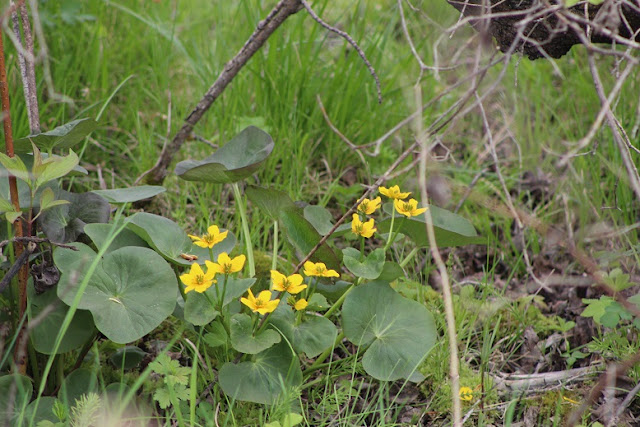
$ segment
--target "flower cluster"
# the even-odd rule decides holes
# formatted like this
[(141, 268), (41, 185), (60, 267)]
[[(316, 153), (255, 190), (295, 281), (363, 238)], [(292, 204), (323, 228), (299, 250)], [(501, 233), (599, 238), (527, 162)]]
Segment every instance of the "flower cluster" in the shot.
[(412, 198), (407, 201), (404, 200), (412, 193), (408, 192), (401, 192), (398, 185), (396, 185), (389, 188), (379, 187), (379, 192), (393, 200), (395, 210), (399, 213), (409, 218), (410, 217), (419, 215), (425, 212), (428, 208), (417, 208), (418, 201)]
[(203, 293), (210, 287), (218, 281), (214, 278), (218, 274), (222, 274), (227, 275), (241, 271), (244, 266), (246, 258), (243, 254), (231, 259), (227, 253), (223, 252), (218, 257), (215, 263), (208, 260), (205, 263), (207, 269), (205, 273), (201, 266), (196, 263), (192, 264), (189, 272), (181, 275), (180, 279), (185, 286), (185, 294), (193, 290), (199, 293)]

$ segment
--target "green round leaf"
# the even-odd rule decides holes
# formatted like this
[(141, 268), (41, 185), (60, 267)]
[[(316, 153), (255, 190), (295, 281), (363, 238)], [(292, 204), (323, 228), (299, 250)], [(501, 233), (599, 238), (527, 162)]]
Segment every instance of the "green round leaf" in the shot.
[[(106, 244), (113, 229), (113, 228), (118, 226), (114, 224), (95, 223), (91, 224), (87, 224), (84, 228), (84, 231), (98, 249), (100, 249)], [(111, 252), (120, 248), (129, 246), (148, 247), (146, 242), (131, 230), (125, 228), (121, 230), (119, 234), (114, 238), (106, 252), (107, 253)]]
[(140, 364), (140, 363), (148, 353), (136, 346), (126, 346), (122, 348), (119, 348), (116, 352), (111, 355), (109, 359), (110, 361), (116, 369), (120, 369), (129, 370), (134, 368)]
[[(447, 247), (460, 246), (470, 244), (486, 244), (486, 238), (477, 235), (476, 231), (472, 224), (465, 218), (452, 212), (446, 210), (432, 205), (430, 208), (435, 233), (436, 241), (439, 247)], [(421, 247), (427, 247), (429, 245), (425, 222), (423, 214), (415, 217), (407, 218), (395, 212), (394, 234), (397, 230), (408, 237), (417, 245)], [(390, 228), (391, 219), (387, 218), (376, 225), (380, 233), (388, 233)], [(385, 212), (390, 213), (393, 208), (392, 204), (385, 204), (384, 207)]]
[[(50, 290), (38, 295), (33, 287), (31, 279), (28, 285), (28, 299), (29, 305), (28, 316), (30, 322), (41, 314), (43, 310), (52, 308), (45, 317), (41, 319), (31, 331), (30, 338), (34, 347), (39, 353), (51, 354), (62, 323), (67, 314), (69, 307), (58, 298), (54, 290)], [(80, 347), (90, 339), (95, 333), (91, 312), (83, 310), (77, 310), (63, 338), (56, 354), (62, 354)]]
[(287, 343), (284, 341), (254, 356), (252, 361), (243, 362), (236, 364), (228, 362), (224, 364), (220, 370), (218, 379), (222, 390), (232, 399), (263, 404), (274, 404), (283, 391), (283, 384), (286, 389), (299, 386), (302, 382), (302, 374), (298, 359), (292, 352)]
[(30, 400), (33, 392), (33, 386), (30, 378), (17, 374), (0, 376), (0, 420), (4, 421), (12, 419), (23, 412)]
[[(175, 305), (178, 286), (175, 275), (169, 264), (151, 249), (136, 247), (125, 247), (106, 254), (99, 263), (77, 307), (91, 311), (97, 328), (110, 339), (117, 343), (127, 343), (140, 338), (155, 328), (172, 313)], [(62, 274), (57, 291), (58, 295), (66, 304), (71, 305), (89, 267), (97, 255), (87, 245), (77, 244), (78, 251), (60, 248), (54, 252), (55, 262)]]
[(333, 217), (329, 211), (325, 207), (313, 205), (309, 205), (304, 208), (304, 217), (311, 223), (318, 233), (323, 236), (329, 233), (329, 232), (333, 227)]
[(333, 345), (337, 335), (337, 327), (328, 319), (321, 316), (306, 315), (304, 321), (298, 324), (295, 321), (296, 315), (288, 305), (281, 305), (271, 316), (269, 320), (278, 330), (282, 332), (292, 345), (296, 352), (301, 352), (312, 358), (317, 356)]
[(73, 406), (76, 400), (80, 398), (84, 394), (98, 391), (98, 378), (95, 371), (85, 368), (81, 368), (70, 373), (64, 380), (58, 395), (61, 400), (69, 407)]
[(358, 286), (349, 293), (345, 299), (342, 312), (343, 330), (347, 339), (359, 346), (368, 346), (363, 358), (363, 367), (368, 374), (377, 379), (385, 381), (391, 381), (403, 378), (410, 378), (436, 341), (437, 331), (432, 315), (423, 305), (400, 296), (385, 282), (377, 281)]
[[(41, 421), (49, 421), (53, 423), (59, 422), (59, 420), (53, 412), (53, 407), (57, 399), (55, 397), (47, 396), (43, 396), (38, 399), (30, 403), (25, 412), (23, 421), (29, 422), (33, 419), (33, 425), (37, 425)], [(34, 415), (34, 410), (36, 411), (35, 416)]]
[(353, 248), (345, 248), (343, 251), (343, 261), (346, 268), (357, 277), (372, 280), (378, 278), (382, 272), (385, 262), (385, 252), (383, 248), (378, 248), (370, 253), (361, 261), (361, 252)]
[(151, 198), (166, 191), (165, 187), (159, 186), (144, 185), (135, 187), (104, 190), (93, 190), (93, 193), (99, 194), (111, 203), (117, 204), (130, 203)]
[[(194, 262), (185, 259), (180, 256), (183, 254), (189, 254), (198, 256), (196, 262), (199, 264), (204, 264), (205, 260), (209, 260), (209, 249), (199, 247), (193, 244), (192, 241), (184, 230), (174, 222), (167, 218), (149, 213), (139, 212), (128, 218), (128, 228), (144, 240), (150, 247), (154, 249), (167, 260), (179, 265), (190, 265)], [(236, 243), (236, 238), (230, 230), (228, 234), (224, 240), (213, 247), (213, 254), (215, 259), (222, 252), (230, 253)]]
[(281, 337), (275, 330), (269, 329), (264, 330), (255, 335), (253, 333), (253, 326), (251, 317), (246, 314), (239, 313), (232, 316), (230, 323), (230, 331), (231, 343), (234, 349), (242, 353), (251, 354), (257, 354), (273, 346), (281, 341)]
[(204, 343), (212, 348), (215, 348), (227, 344), (228, 336), (223, 324), (219, 322), (212, 322), (208, 328), (209, 331), (203, 336)]
[(51, 240), (58, 243), (67, 243), (76, 240), (79, 235), (83, 233), (84, 226), (89, 223), (104, 223), (108, 222), (110, 214), (110, 208), (109, 204), (105, 199), (98, 195), (90, 192), (86, 193), (71, 193), (60, 189), (55, 199), (68, 201), (71, 203), (55, 206), (43, 212), (38, 218), (38, 223), (43, 230), (46, 236)]
[(54, 149), (67, 149), (82, 141), (88, 135), (98, 126), (97, 122), (90, 118), (82, 118), (84, 119), (75, 120), (57, 127), (50, 131), (32, 135), (18, 139), (14, 143), (14, 148), (16, 152), (31, 152), (32, 148), (31, 143), (35, 144), (41, 150), (48, 152)]
[(187, 160), (177, 164), (175, 172), (181, 178), (190, 181), (199, 181), (217, 183), (227, 183), (236, 182), (250, 176), (258, 170), (273, 150), (274, 143), (270, 135), (256, 127), (249, 126), (219, 149), (212, 155), (201, 161)]

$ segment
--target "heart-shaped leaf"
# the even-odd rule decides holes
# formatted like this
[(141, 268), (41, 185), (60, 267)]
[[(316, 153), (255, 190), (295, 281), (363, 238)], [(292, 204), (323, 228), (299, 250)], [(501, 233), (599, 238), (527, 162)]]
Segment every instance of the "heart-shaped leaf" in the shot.
[(140, 364), (140, 363), (148, 353), (136, 346), (126, 346), (121, 348), (120, 348), (114, 353), (110, 356), (109, 360), (116, 369), (120, 369), (129, 370), (134, 368)]
[[(178, 286), (175, 274), (169, 264), (153, 250), (139, 247), (124, 247), (105, 255), (91, 277), (79, 303), (78, 308), (91, 311), (97, 328), (108, 338), (117, 343), (129, 343), (142, 337), (155, 328), (173, 312), (176, 301)], [(58, 295), (66, 304), (71, 305), (89, 267), (97, 255), (91, 248), (82, 244), (76, 244), (77, 252), (59, 247), (54, 254), (54, 260), (62, 274), (57, 290)]]
[(30, 378), (18, 374), (0, 375), (0, 419), (4, 422), (14, 419), (23, 412), (30, 400), (33, 392), (33, 386)]
[(226, 344), (228, 340), (228, 336), (223, 324), (219, 322), (214, 322), (209, 325), (207, 333), (203, 337), (205, 344), (212, 348), (215, 348)]
[(256, 127), (249, 126), (219, 149), (212, 155), (201, 161), (187, 160), (177, 164), (175, 172), (181, 178), (190, 181), (199, 181), (217, 183), (228, 183), (240, 181), (256, 172), (273, 150), (274, 143), (270, 135)]
[[(43, 310), (50, 310), (46, 316), (40, 319), (30, 333), (30, 338), (34, 347), (40, 353), (51, 355), (62, 323), (67, 314), (69, 307), (58, 298), (54, 290), (49, 290), (41, 294), (37, 294), (30, 279), (28, 287), (28, 297), (29, 307), (28, 314), (30, 322), (41, 314)], [(56, 354), (62, 354), (80, 347), (90, 339), (96, 333), (91, 312), (83, 310), (77, 310), (63, 338)]]
[(392, 261), (388, 261), (384, 263), (383, 269), (380, 275), (377, 279), (380, 281), (382, 281), (390, 283), (399, 278), (404, 276), (404, 271), (402, 267), (397, 263)]
[[(55, 423), (60, 421), (53, 411), (54, 405), (57, 399), (51, 396), (42, 396), (29, 404), (25, 411), (23, 421), (29, 423), (33, 420), (33, 424), (27, 424), (28, 425), (43, 425), (39, 422), (45, 421), (44, 425), (55, 426)], [(51, 424), (46, 423), (48, 420)]]
[(108, 222), (110, 214), (110, 208), (109, 204), (105, 199), (98, 195), (90, 192), (86, 193), (73, 193), (62, 190), (59, 190), (56, 196), (57, 200), (68, 200), (68, 204), (59, 205), (45, 211), (38, 217), (38, 223), (47, 237), (52, 241), (58, 243), (67, 243), (76, 240), (79, 235), (83, 233), (84, 226), (89, 223), (104, 223)]
[(144, 185), (142, 186), (104, 190), (93, 190), (93, 192), (100, 195), (106, 199), (111, 203), (116, 204), (130, 203), (151, 198), (166, 191), (165, 187), (159, 186)]
[[(182, 257), (183, 254), (195, 255), (198, 257), (195, 261), (199, 264), (204, 264), (206, 259), (208, 261), (210, 256), (208, 248), (202, 248), (194, 245), (188, 235), (179, 225), (167, 218), (160, 216), (143, 212), (139, 212), (128, 218), (128, 228), (144, 240), (150, 247), (154, 249), (167, 260), (179, 265), (191, 265), (193, 262)], [(224, 240), (213, 247), (213, 255), (215, 259), (220, 253), (225, 252), (230, 253), (236, 243), (236, 238), (230, 230), (228, 234)]]
[[(438, 247), (449, 247), (466, 245), (471, 244), (486, 244), (486, 238), (477, 235), (475, 228), (468, 220), (461, 216), (436, 206), (430, 206), (436, 240)], [(398, 231), (404, 234), (408, 237), (417, 245), (421, 247), (425, 247), (429, 246), (428, 238), (425, 221), (423, 215), (419, 215), (415, 217), (407, 218), (396, 213), (395, 215), (394, 232)], [(390, 228), (391, 220), (392, 219), (388, 218), (376, 224), (380, 233), (384, 233), (388, 232)], [(384, 210), (390, 213), (393, 208), (391, 204), (384, 204)]]
[(249, 354), (257, 354), (273, 346), (281, 341), (281, 337), (275, 330), (271, 329), (263, 330), (254, 335), (251, 317), (246, 314), (240, 313), (232, 316), (230, 323), (230, 332), (231, 342), (234, 349), (242, 353)]
[(357, 277), (372, 280), (378, 278), (382, 272), (385, 262), (385, 252), (383, 248), (378, 248), (370, 253), (361, 261), (361, 252), (353, 248), (345, 248), (343, 251), (343, 261), (346, 268)]
[[(84, 231), (94, 244), (99, 251), (105, 245), (109, 239), (113, 229), (118, 225), (113, 224), (95, 223), (85, 225)], [(122, 247), (133, 246), (144, 247), (148, 247), (146, 242), (131, 230), (125, 228), (121, 230), (111, 243), (106, 251), (106, 253), (113, 251)]]
[(70, 374), (66, 376), (61, 386), (58, 396), (62, 402), (66, 404), (69, 407), (73, 406), (76, 400), (82, 396), (92, 392), (97, 392), (99, 386), (96, 372), (87, 368), (81, 368), (71, 372)]
[(344, 335), (353, 343), (360, 346), (368, 346), (363, 358), (363, 367), (368, 374), (377, 379), (384, 381), (391, 381), (403, 378), (410, 378), (436, 341), (437, 331), (432, 315), (423, 305), (405, 298), (398, 294), (386, 282), (376, 281), (357, 286), (345, 298), (342, 313)]
[(296, 352), (301, 352), (306, 354), (310, 358), (316, 357), (324, 351), (333, 345), (337, 335), (337, 328), (330, 320), (324, 317), (307, 315), (303, 322), (296, 324), (295, 314), (289, 306), (283, 304), (270, 316), (269, 320), (278, 330), (282, 332), (292, 345)]
[(75, 120), (60, 126), (50, 131), (32, 135), (18, 139), (14, 143), (14, 147), (15, 151), (24, 153), (31, 152), (32, 148), (31, 142), (43, 151), (49, 152), (55, 149), (68, 149), (80, 142), (94, 130), (98, 125), (96, 121), (90, 118), (83, 119)]
[[(320, 240), (321, 236), (311, 223), (305, 218), (302, 209), (298, 208), (290, 198), (283, 192), (250, 185), (245, 191), (245, 193), (249, 199), (272, 218), (278, 220), (289, 242), (299, 251), (305, 255), (311, 251)], [(328, 268), (338, 270), (340, 267), (340, 260), (327, 244), (323, 244), (314, 254), (310, 260), (324, 262)]]
[(313, 205), (309, 205), (304, 207), (304, 216), (313, 226), (319, 234), (323, 236), (327, 234), (333, 227), (333, 217), (329, 211), (325, 208), (321, 206)]
[(263, 404), (274, 404), (283, 391), (283, 384), (286, 390), (298, 386), (302, 383), (302, 374), (298, 359), (292, 352), (287, 343), (284, 341), (254, 356), (252, 361), (248, 361), (235, 364), (228, 362), (223, 365), (219, 372), (218, 378), (221, 388), (230, 399), (252, 402)]

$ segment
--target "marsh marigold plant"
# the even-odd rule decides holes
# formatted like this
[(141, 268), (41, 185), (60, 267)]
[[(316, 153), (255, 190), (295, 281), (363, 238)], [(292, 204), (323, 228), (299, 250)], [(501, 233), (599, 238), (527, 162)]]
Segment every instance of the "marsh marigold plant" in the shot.
[(413, 199), (408, 200), (410, 201), (398, 200), (394, 200), (394, 206), (397, 212), (409, 218), (415, 216), (419, 215), (425, 212), (428, 208), (417, 208), (417, 200)]
[(283, 292), (287, 292), (290, 294), (296, 294), (307, 288), (307, 285), (302, 283), (304, 278), (299, 274), (295, 274), (288, 276), (288, 277), (281, 273), (276, 270), (270, 270), (271, 276), (272, 285), (272, 289), (278, 291)]
[(331, 269), (327, 269), (326, 265), (322, 262), (314, 263), (310, 261), (306, 261), (304, 265), (304, 274), (309, 277), (317, 276), (318, 277), (341, 277), (336, 271)]
[(396, 185), (389, 188), (388, 188), (381, 186), (379, 188), (379, 192), (385, 196), (389, 198), (397, 200), (400, 199), (404, 199), (408, 197), (411, 193), (409, 192), (401, 192), (399, 187), (400, 186)]
[(365, 222), (362, 222), (359, 217), (359, 215), (354, 213), (352, 217), (352, 232), (357, 235), (367, 238), (373, 237), (374, 232), (378, 230), (374, 226), (374, 219), (372, 218)]
[(240, 255), (232, 259), (226, 252), (222, 252), (218, 257), (216, 263), (206, 261), (207, 267), (220, 274), (230, 274), (238, 272), (242, 270), (244, 266), (246, 259), (246, 255)]
[(189, 272), (181, 275), (180, 279), (186, 287), (185, 294), (193, 290), (199, 293), (203, 293), (214, 283), (216, 283), (215, 277), (216, 271), (208, 267), (206, 274), (198, 264), (193, 264)]
[(256, 298), (249, 288), (247, 298), (241, 298), (241, 302), (252, 310), (253, 312), (257, 312), (262, 315), (273, 312), (277, 307), (280, 301), (279, 299), (271, 300), (271, 291), (265, 290), (259, 293)]
[(211, 248), (217, 244), (223, 241), (228, 235), (228, 230), (221, 233), (219, 229), (216, 225), (212, 225), (207, 228), (207, 233), (202, 236), (202, 237), (194, 235), (188, 235), (194, 242), (194, 244), (200, 247), (205, 248)]
[(381, 204), (381, 199), (379, 196), (372, 200), (365, 198), (358, 206), (357, 210), (361, 213), (368, 215), (373, 214), (376, 210), (380, 208)]

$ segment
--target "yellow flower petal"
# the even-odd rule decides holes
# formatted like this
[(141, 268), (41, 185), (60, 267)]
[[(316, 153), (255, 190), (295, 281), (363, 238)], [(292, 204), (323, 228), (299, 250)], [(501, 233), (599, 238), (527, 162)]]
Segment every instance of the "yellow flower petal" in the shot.
[(402, 193), (399, 188), (400, 187), (396, 185), (389, 188), (384, 187), (380, 186), (379, 189), (380, 193), (392, 199), (404, 199), (410, 195), (411, 194), (410, 192)]
[(308, 303), (306, 299), (300, 299), (295, 303), (294, 307), (297, 311), (304, 310), (308, 305)]
[(334, 270), (328, 270), (325, 264), (320, 262), (318, 263), (314, 263), (310, 261), (306, 261), (304, 265), (304, 274), (310, 277), (314, 276), (323, 277), (339, 277), (339, 274)]
[(417, 200), (413, 199), (408, 200), (410, 201), (394, 200), (394, 206), (397, 212), (409, 218), (410, 217), (419, 215), (425, 212), (428, 208), (417, 208)]
[(471, 401), (473, 398), (473, 392), (471, 388), (467, 387), (461, 387), (459, 391), (459, 395), (461, 400), (467, 401)]
[(381, 203), (381, 199), (379, 196), (372, 200), (365, 198), (359, 205), (357, 209), (358, 211), (363, 213), (367, 215), (371, 215), (380, 207)]

